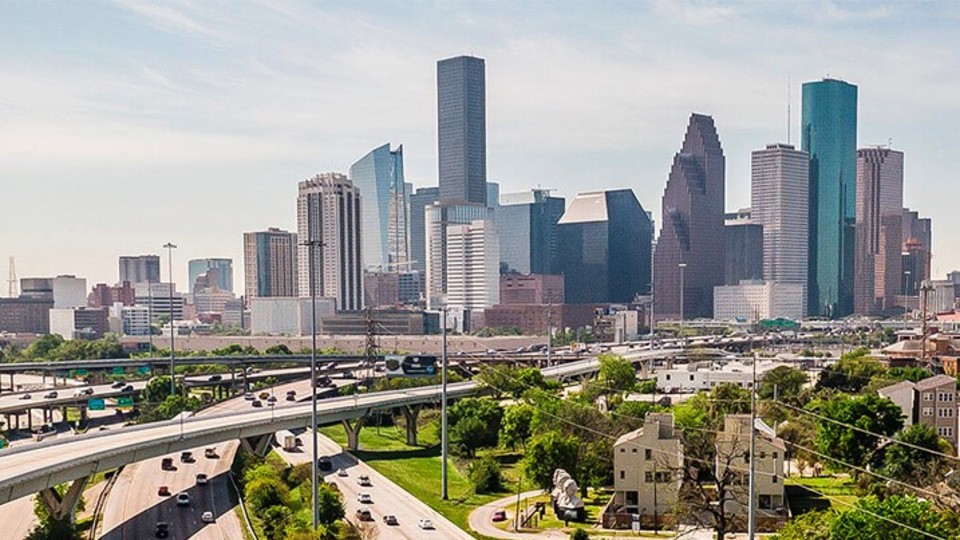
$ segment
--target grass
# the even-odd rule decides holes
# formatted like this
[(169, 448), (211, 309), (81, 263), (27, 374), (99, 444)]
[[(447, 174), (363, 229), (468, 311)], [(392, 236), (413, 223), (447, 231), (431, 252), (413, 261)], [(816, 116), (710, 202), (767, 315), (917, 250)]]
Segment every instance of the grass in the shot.
[[(418, 499), (437, 511), (465, 531), (472, 533), (468, 523), (468, 517), (471, 511), (484, 504), (516, 493), (519, 476), (519, 454), (499, 452), (493, 454), (500, 462), (505, 485), (503, 491), (491, 494), (475, 494), (465, 472), (467, 462), (451, 458), (448, 470), (448, 501), (440, 498), (441, 474), (441, 461), (437, 425), (433, 422), (427, 422), (418, 432), (418, 446), (412, 447), (406, 444), (405, 430), (397, 427), (365, 427), (360, 434), (360, 449), (355, 455)], [(341, 425), (325, 426), (319, 430), (342, 446), (346, 446), (346, 435)], [(528, 482), (524, 482), (522, 490), (535, 489)]]
[[(844, 510), (857, 501), (856, 487), (854, 482), (849, 476), (841, 475), (837, 476), (805, 477), (788, 477), (785, 482), (790, 507), (794, 514), (798, 514), (811, 510), (817, 510), (829, 508), (836, 510)], [(806, 487), (824, 494), (822, 496), (805, 488)]]

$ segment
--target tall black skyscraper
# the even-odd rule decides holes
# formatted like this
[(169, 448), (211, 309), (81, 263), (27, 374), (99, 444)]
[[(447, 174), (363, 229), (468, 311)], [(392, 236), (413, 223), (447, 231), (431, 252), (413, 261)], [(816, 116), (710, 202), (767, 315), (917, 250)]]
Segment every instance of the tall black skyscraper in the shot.
[(437, 65), (438, 107), (438, 139), (440, 202), (444, 204), (454, 204), (471, 203), (486, 204), (485, 73), (484, 59), (466, 56), (440, 60)]

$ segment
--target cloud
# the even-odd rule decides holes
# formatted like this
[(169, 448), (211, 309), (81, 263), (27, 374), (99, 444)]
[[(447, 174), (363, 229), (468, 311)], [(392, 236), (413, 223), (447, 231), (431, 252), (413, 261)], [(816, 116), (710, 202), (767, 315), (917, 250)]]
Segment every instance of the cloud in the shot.
[(147, 0), (111, 0), (114, 5), (125, 11), (141, 17), (158, 29), (188, 35), (198, 35), (221, 38), (223, 35), (186, 14), (184, 10), (174, 6), (179, 2), (172, 1), (158, 2)]

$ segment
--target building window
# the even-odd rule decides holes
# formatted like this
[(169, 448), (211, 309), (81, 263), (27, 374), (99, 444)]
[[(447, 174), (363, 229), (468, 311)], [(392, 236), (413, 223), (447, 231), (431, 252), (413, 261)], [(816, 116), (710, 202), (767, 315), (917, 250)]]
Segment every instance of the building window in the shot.
[(765, 451), (761, 451), (759, 456), (761, 460), (762, 459), (766, 459), (766, 453)]
[(644, 475), (644, 481), (647, 483), (653, 483), (653, 475), (652, 471), (646, 471)]
[(773, 459), (776, 460), (778, 459), (778, 452), (773, 452), (772, 455)]
[(694, 376), (692, 373), (690, 376), (689, 374), (689, 380), (692, 381), (693, 381), (695, 377)]
[(625, 479), (625, 472), (624, 470), (620, 470), (619, 472), (621, 481), (622, 480)]
[(625, 448), (621, 448), (618, 450), (622, 453), (625, 453)]
[(954, 412), (953, 408), (942, 408), (938, 409), (938, 417), (941, 418), (951, 418), (954, 416)]
[(645, 449), (645, 460), (651, 460), (652, 458), (652, 449)]
[(922, 410), (922, 415), (925, 416), (933, 416), (933, 408), (931, 407), (923, 407)]
[(665, 378), (667, 381), (671, 380), (671, 375), (666, 373)]
[(939, 393), (938, 396), (938, 401), (947, 402), (952, 402), (953, 400), (953, 394), (951, 393)]
[(633, 453), (637, 453), (637, 448), (632, 448), (631, 451)]
[(952, 438), (953, 436), (953, 428), (951, 427), (945, 427), (943, 426), (938, 428), (938, 432), (941, 437), (948, 438)]
[(923, 400), (926, 401), (933, 401), (935, 395), (931, 392), (926, 392), (924, 393), (923, 394)]
[(759, 495), (758, 505), (760, 509), (768, 510), (772, 509), (771, 498), (769, 495)]
[(657, 472), (655, 476), (656, 478), (656, 482), (659, 483), (666, 483), (670, 481), (670, 473), (668, 472)]
[(773, 475), (772, 478), (772, 483), (776, 484), (778, 481), (778, 477), (775, 475)]

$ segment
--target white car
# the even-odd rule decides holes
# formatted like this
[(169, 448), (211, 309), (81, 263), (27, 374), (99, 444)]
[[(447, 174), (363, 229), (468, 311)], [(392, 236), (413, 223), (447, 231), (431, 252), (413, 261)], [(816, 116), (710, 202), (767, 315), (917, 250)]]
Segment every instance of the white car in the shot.
[(205, 511), (201, 516), (201, 521), (204, 523), (214, 523), (215, 519), (213, 513), (210, 511)]
[(357, 481), (360, 486), (372, 486), (369, 476), (365, 475), (360, 475), (357, 480)]
[(180, 492), (176, 497), (176, 506), (190, 506), (191, 500), (190, 495), (185, 492)]
[(347, 477), (348, 475), (347, 471), (345, 469), (341, 468), (340, 467), (337, 471), (337, 476), (342, 477)]
[(430, 519), (423, 518), (418, 521), (418, 527), (422, 529), (434, 529), (434, 525)]
[(357, 497), (357, 502), (368, 504), (373, 503), (371, 495), (367, 493), (360, 493)]

